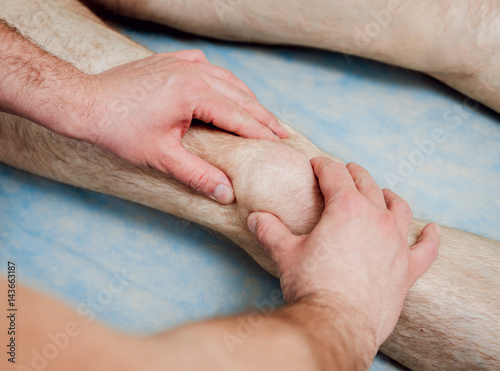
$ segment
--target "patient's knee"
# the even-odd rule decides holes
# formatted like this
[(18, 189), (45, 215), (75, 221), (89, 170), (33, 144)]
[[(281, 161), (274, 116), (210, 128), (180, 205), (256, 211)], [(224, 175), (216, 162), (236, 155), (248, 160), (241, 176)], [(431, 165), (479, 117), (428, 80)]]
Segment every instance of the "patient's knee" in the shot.
[(233, 178), (236, 199), (245, 218), (253, 211), (264, 211), (272, 213), (277, 216), (296, 234), (304, 234), (309, 233), (318, 221), (323, 210), (323, 198), (309, 160), (304, 154), (286, 144), (269, 142), (256, 141), (241, 150), (241, 157)]
[(245, 139), (222, 131), (211, 129), (203, 125), (193, 125), (184, 137), (183, 142), (187, 149), (224, 171), (230, 178), (233, 184), (236, 200), (236, 208), (239, 213), (241, 225), (246, 226), (246, 218), (251, 212), (258, 211), (270, 212), (278, 217), (296, 234), (304, 234), (310, 232), (318, 221), (323, 210), (323, 198), (309, 160), (304, 153), (284, 143), (284, 141), (278, 142)]

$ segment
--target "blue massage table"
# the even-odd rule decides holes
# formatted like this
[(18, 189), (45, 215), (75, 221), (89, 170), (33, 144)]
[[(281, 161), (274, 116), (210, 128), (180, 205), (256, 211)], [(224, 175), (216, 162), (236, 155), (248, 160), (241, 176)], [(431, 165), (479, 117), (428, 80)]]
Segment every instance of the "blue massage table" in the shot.
[[(497, 114), (481, 106), (475, 107), (461, 95), (429, 77), (410, 71), (340, 54), (292, 47), (272, 47), (222, 42), (184, 34), (166, 28), (118, 19), (118, 26), (123, 33), (156, 52), (167, 52), (189, 48), (198, 48), (204, 51), (211, 62), (229, 69), (248, 84), (265, 106), (308, 137), (321, 148), (346, 161), (355, 161), (368, 168), (379, 183), (396, 191), (410, 203), (416, 217), (500, 240), (500, 127)], [(229, 241), (219, 238), (197, 225), (140, 205), (47, 180), (0, 164), (0, 273), (6, 274), (8, 260), (16, 261), (19, 281), (60, 298), (75, 307), (96, 299), (114, 275), (122, 271), (128, 283), (121, 293), (113, 295), (111, 302), (95, 310), (98, 320), (116, 329), (137, 334), (150, 334), (201, 319), (232, 314), (251, 309), (268, 299), (280, 283), (267, 274), (243, 252)], [(378, 355), (371, 370), (398, 370), (402, 368), (383, 355)]]

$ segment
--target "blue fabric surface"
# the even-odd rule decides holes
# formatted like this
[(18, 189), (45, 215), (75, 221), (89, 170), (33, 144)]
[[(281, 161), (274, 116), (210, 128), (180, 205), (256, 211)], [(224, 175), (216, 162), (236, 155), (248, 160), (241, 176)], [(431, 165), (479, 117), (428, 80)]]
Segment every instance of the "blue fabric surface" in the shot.
[[(146, 29), (122, 26), (124, 33), (158, 53), (188, 48), (201, 48), (212, 63), (228, 68), (247, 83), (265, 106), (306, 135), (321, 148), (347, 161), (355, 161), (368, 168), (382, 186), (390, 186), (410, 203), (417, 217), (500, 240), (500, 129), (498, 115), (482, 107), (466, 107), (464, 97), (430, 78), (417, 73), (338, 54), (312, 50), (223, 43), (156, 28)], [(0, 271), (5, 273), (7, 260), (16, 260), (20, 280), (57, 296), (77, 307), (90, 308), (89, 301), (97, 299), (114, 275), (123, 273), (128, 285), (107, 304), (94, 309), (98, 319), (117, 329), (143, 334), (164, 330), (193, 320), (241, 312), (267, 300), (280, 285), (230, 242), (216, 237), (199, 226), (142, 206), (46, 180), (0, 164)], [(386, 358), (378, 357), (371, 369), (382, 370), (395, 368)]]

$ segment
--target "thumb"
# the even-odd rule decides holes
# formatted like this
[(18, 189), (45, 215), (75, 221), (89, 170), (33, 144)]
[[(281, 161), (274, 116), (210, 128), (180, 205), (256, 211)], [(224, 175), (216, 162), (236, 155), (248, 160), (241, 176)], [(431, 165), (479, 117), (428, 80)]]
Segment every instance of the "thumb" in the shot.
[(272, 214), (263, 212), (255, 212), (250, 214), (247, 220), (247, 223), (250, 230), (256, 237), (266, 253), (279, 267), (281, 267), (287, 255), (287, 251), (290, 251), (297, 242), (297, 236), (293, 235), (289, 229), (278, 218)]
[(192, 189), (209, 197), (223, 204), (228, 204), (234, 202), (234, 192), (230, 181), (224, 172), (191, 153), (183, 147), (181, 143), (169, 143), (168, 155), (160, 161), (159, 170), (169, 173), (179, 181)]
[(420, 236), (415, 245), (410, 249), (411, 269), (410, 275), (412, 284), (428, 269), (437, 256), (440, 243), (440, 228), (437, 224), (431, 223), (426, 225), (422, 231)]

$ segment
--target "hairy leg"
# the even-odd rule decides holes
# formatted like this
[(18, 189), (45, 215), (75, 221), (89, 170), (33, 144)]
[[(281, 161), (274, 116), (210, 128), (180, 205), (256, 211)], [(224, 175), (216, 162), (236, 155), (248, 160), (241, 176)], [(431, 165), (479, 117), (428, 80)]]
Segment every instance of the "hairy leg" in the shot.
[(93, 0), (123, 14), (161, 23), (189, 32), (226, 39), (277, 44), (288, 44), (320, 48), (359, 56), (416, 70), (427, 73), (469, 96), (500, 112), (500, 84), (498, 60), (500, 54), (496, 44), (496, 39), (500, 32), (500, 8), (495, 1), (446, 1), (423, 0), (416, 2), (397, 0), (361, 0), (347, 1), (315, 0), (305, 3), (300, 0), (247, 1), (239, 0), (149, 0), (145, 1), (129, 0)]
[[(296, 233), (307, 233), (317, 221), (322, 210), (322, 198), (308, 159), (323, 154), (310, 141), (290, 128), (290, 138), (280, 144), (246, 139), (200, 125), (193, 126), (183, 138), (183, 143), (188, 150), (222, 169), (230, 176), (238, 202), (221, 207), (204, 196), (196, 194), (167, 175), (153, 170), (135, 167), (92, 145), (62, 137), (28, 121), (11, 115), (1, 114), (2, 120), (0, 131), (0, 161), (30, 172), (66, 183), (131, 200), (199, 223), (225, 235), (249, 252), (268, 271), (275, 270), (246, 226), (246, 219), (250, 212), (260, 210), (276, 213)], [(118, 65), (149, 56), (153, 53), (103, 24), (94, 14), (74, 0), (60, 0), (55, 6), (40, 0), (24, 0), (6, 5), (2, 17), (43, 48), (87, 73), (96, 74)], [(293, 198), (285, 202), (266, 190), (276, 190)]]
[[(280, 144), (249, 140), (199, 126), (191, 129), (185, 137), (185, 147), (225, 170), (234, 184), (237, 201), (234, 205), (221, 205), (192, 192), (169, 177), (153, 170), (136, 168), (93, 146), (61, 137), (25, 120), (4, 114), (0, 118), (0, 161), (45, 177), (138, 202), (197, 222), (225, 235), (242, 247), (268, 271), (275, 273), (274, 268), (246, 227), (246, 218), (249, 212), (257, 210), (273, 212), (297, 233), (306, 233), (318, 218), (323, 204), (307, 157), (325, 155), (300, 134), (293, 132), (290, 139)], [(398, 326), (383, 348), (386, 353), (407, 366), (417, 369), (461, 369), (494, 368), (500, 366), (500, 324), (500, 303), (497, 294), (500, 290), (500, 243), (443, 227), (440, 257), (411, 290)], [(4, 10), (7, 20), (48, 50), (88, 73), (97, 73), (119, 64), (150, 55), (149, 51), (103, 25), (95, 16), (72, 0), (61, 1), (57, 6), (37, 0), (5, 2)], [(423, 225), (415, 220), (410, 240), (416, 240)], [(42, 24), (32, 22), (32, 15), (46, 21)]]

